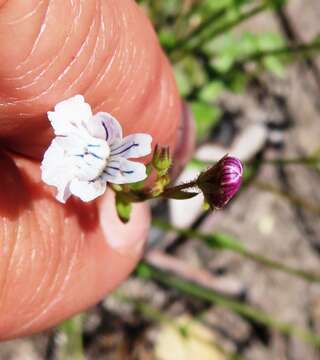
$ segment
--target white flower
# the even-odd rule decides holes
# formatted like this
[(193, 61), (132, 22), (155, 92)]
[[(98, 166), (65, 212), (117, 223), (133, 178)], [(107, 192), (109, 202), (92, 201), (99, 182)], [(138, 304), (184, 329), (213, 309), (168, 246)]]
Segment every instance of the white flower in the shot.
[(55, 137), (45, 154), (41, 166), (42, 178), (44, 182), (57, 188), (57, 199), (64, 204), (72, 194), (84, 201), (90, 201), (105, 193), (107, 182), (118, 184), (126, 184), (141, 181), (147, 177), (146, 168), (143, 164), (128, 160), (128, 158), (136, 158), (148, 155), (151, 151), (152, 136), (145, 134), (133, 134), (123, 138), (122, 129), (118, 121), (108, 113), (100, 112), (95, 115), (92, 114), (91, 108), (84, 100), (83, 96), (78, 95), (57, 104), (53, 112), (48, 112), (48, 117), (54, 129)]

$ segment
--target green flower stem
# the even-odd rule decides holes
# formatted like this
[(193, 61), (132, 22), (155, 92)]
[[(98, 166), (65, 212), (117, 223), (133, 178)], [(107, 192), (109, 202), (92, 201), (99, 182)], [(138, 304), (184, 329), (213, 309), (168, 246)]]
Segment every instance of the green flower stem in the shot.
[(177, 323), (177, 321), (173, 320), (172, 317), (168, 316), (156, 308), (147, 303), (128, 297), (118, 291), (112, 295), (115, 299), (121, 302), (133, 305), (136, 311), (149, 320), (155, 322), (162, 324), (165, 324), (170, 326), (185, 337), (190, 337), (198, 340), (198, 341), (210, 346), (212, 346), (224, 355), (230, 360), (245, 360), (243, 357), (231, 352), (230, 352), (223, 348), (217, 343), (211, 340), (209, 341), (205, 339), (199, 335), (194, 333), (188, 329), (188, 325), (181, 325)]
[(155, 219), (152, 222), (153, 226), (166, 231), (173, 231), (180, 235), (204, 241), (209, 246), (216, 249), (229, 250), (234, 252), (258, 263), (275, 270), (279, 271), (301, 278), (306, 281), (311, 282), (320, 282), (320, 274), (316, 274), (311, 272), (302, 270), (285, 264), (256, 253), (245, 248), (243, 244), (235, 240), (228, 236), (221, 234), (211, 235), (213, 234), (204, 234), (191, 229), (184, 229), (178, 228), (168, 223)]
[(255, 322), (263, 325), (287, 335), (296, 337), (303, 341), (311, 344), (316, 347), (320, 347), (320, 337), (310, 331), (295, 326), (291, 324), (278, 321), (271, 316), (249, 305), (228, 298), (213, 291), (184, 280), (173, 275), (162, 271), (152, 266), (146, 262), (142, 262), (138, 267), (137, 272), (138, 276), (147, 279), (157, 281), (161, 284), (171, 288), (173, 288), (183, 293), (223, 307), (235, 312)]
[(62, 360), (70, 360), (68, 359), (77, 360), (83, 360), (85, 359), (83, 347), (82, 332), (83, 315), (81, 314), (74, 317), (63, 322), (58, 328), (59, 334), (62, 335), (62, 340), (58, 347), (57, 354), (57, 359)]
[(121, 191), (121, 195), (123, 199), (129, 203), (131, 202), (135, 203), (138, 202), (142, 202), (153, 199), (162, 197), (167, 198), (177, 198), (173, 196), (177, 192), (196, 187), (197, 185), (197, 181), (190, 181), (190, 182), (175, 186), (171, 187), (166, 187), (160, 192), (155, 194), (153, 190), (149, 191), (141, 190), (128, 190), (125, 192), (112, 187), (111, 188), (116, 194)]

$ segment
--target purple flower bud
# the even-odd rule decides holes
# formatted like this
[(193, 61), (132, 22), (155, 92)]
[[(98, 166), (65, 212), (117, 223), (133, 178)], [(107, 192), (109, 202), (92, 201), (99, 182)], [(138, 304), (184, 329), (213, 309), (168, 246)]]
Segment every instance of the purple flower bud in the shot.
[(204, 194), (206, 200), (212, 209), (219, 209), (226, 205), (238, 191), (242, 182), (243, 166), (240, 160), (234, 157), (228, 155), (224, 157), (217, 163), (206, 171), (201, 173), (197, 181), (198, 186)]

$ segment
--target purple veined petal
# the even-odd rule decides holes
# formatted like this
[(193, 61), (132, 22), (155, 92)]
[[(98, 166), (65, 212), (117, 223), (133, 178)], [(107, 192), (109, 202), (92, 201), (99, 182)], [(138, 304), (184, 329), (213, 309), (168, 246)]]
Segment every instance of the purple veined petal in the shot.
[(57, 136), (53, 141), (58, 145), (66, 152), (67, 152), (71, 155), (74, 154), (78, 154), (83, 152), (84, 144), (85, 144), (83, 140), (76, 134), (71, 134), (67, 136)]
[(107, 141), (110, 145), (115, 142), (118, 142), (122, 140), (122, 129), (120, 123), (111, 115), (104, 112), (100, 112), (95, 115), (88, 121), (86, 125), (91, 136), (99, 138)]
[(116, 184), (125, 184), (137, 182), (144, 180), (147, 177), (146, 168), (143, 164), (122, 158), (116, 159), (111, 159), (104, 171), (103, 178), (105, 181)]
[(82, 181), (77, 179), (73, 179), (70, 184), (70, 189), (71, 193), (81, 199), (82, 201), (87, 202), (91, 201), (102, 195), (106, 190), (106, 182), (101, 179), (103, 178), (98, 178), (97, 180), (93, 181)]
[(59, 103), (55, 106), (54, 111), (49, 111), (48, 116), (53, 128), (56, 135), (66, 135), (73, 131), (77, 128), (81, 128), (83, 124), (87, 123), (92, 116), (91, 106), (85, 102), (83, 96), (77, 95), (73, 97), (63, 101)]
[(151, 150), (152, 137), (148, 134), (133, 134), (124, 138), (121, 143), (111, 146), (111, 157), (122, 157), (127, 159), (130, 158), (137, 158), (145, 156), (151, 153), (152, 149)]

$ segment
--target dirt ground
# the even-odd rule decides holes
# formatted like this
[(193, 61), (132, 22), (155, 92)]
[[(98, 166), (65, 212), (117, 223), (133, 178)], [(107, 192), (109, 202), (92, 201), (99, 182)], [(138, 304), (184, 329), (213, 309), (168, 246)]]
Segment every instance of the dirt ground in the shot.
[[(278, 166), (265, 164), (260, 170), (254, 186), (250, 186), (224, 211), (206, 217), (197, 228), (206, 231), (221, 231), (232, 235), (253, 250), (270, 257), (301, 268), (319, 272), (320, 256), (320, 228), (319, 215), (320, 193), (320, 173), (300, 165)], [(237, 96), (228, 94), (221, 100), (229, 115), (235, 129), (242, 130), (253, 124), (258, 123), (267, 129), (268, 139), (260, 150), (266, 158), (293, 158), (309, 154), (320, 146), (320, 56), (289, 67), (284, 80), (270, 75), (263, 76), (259, 84), (252, 85), (246, 95)], [(246, 302), (272, 315), (279, 320), (311, 329), (320, 335), (320, 286), (308, 283), (280, 272), (272, 271), (232, 253), (211, 251), (198, 241), (188, 239), (172, 250), (171, 254), (193, 266), (204, 268), (217, 278), (228, 279), (241, 290), (241, 295)], [(186, 313), (194, 315), (205, 310), (204, 321), (214, 334), (218, 342), (227, 349), (238, 353), (247, 360), (318, 360), (320, 355), (312, 346), (257, 325), (227, 310), (184, 298), (155, 284), (132, 278), (122, 287), (123, 291), (133, 296), (141, 296), (170, 317)], [(120, 305), (112, 297), (88, 312), (85, 328), (85, 343), (88, 359), (155, 359), (153, 348), (159, 334), (159, 326), (133, 311), (130, 305)], [(291, 0), (286, 12), (278, 15), (264, 14), (246, 24), (245, 28), (258, 31), (278, 29), (286, 35), (290, 41), (309, 40), (320, 33), (320, 0)], [(57, 339), (50, 333), (0, 344), (0, 360), (53, 359), (52, 350)], [(296, 201), (266, 190), (265, 184), (292, 194), (311, 204), (307, 209)], [(239, 132), (231, 129), (228, 136), (228, 142), (236, 141)], [(222, 131), (215, 136), (222, 139), (225, 135)]]

